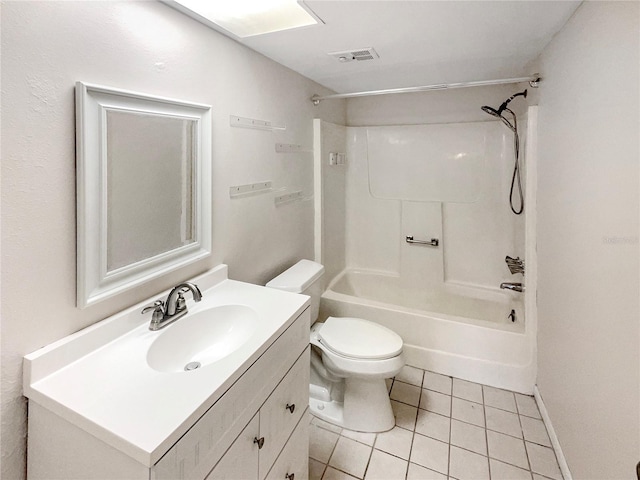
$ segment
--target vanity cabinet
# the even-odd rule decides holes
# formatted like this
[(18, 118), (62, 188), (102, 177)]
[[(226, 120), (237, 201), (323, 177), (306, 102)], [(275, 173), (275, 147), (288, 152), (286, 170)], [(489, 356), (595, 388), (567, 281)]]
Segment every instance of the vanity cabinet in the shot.
[[(174, 480), (231, 479), (235, 480), (304, 479), (308, 478), (308, 415), (310, 350), (309, 343), (310, 309), (306, 308), (269, 344), (255, 360), (249, 360), (232, 384), (224, 392), (212, 392), (208, 407), (177, 440), (155, 451), (159, 459), (146, 464), (127, 452), (126, 438), (122, 447), (101, 440), (99, 430), (75, 424), (30, 398), (29, 413), (28, 479), (79, 479)], [(153, 406), (161, 416), (163, 398), (156, 398), (157, 405)], [(182, 391), (167, 391), (166, 396), (181, 396)], [(179, 373), (174, 375), (192, 375), (198, 371)], [(213, 365), (202, 368), (217, 368)]]
[[(308, 475), (308, 397), (310, 349), (308, 346), (303, 353), (262, 406), (245, 427), (210, 473), (206, 476), (206, 480), (262, 480), (266, 478), (275, 462), (279, 469), (285, 468), (287, 475), (294, 475), (291, 479), (306, 479)], [(281, 480), (286, 480), (283, 473)], [(186, 478), (203, 478), (198, 476)], [(296, 442), (300, 444), (294, 448)]]

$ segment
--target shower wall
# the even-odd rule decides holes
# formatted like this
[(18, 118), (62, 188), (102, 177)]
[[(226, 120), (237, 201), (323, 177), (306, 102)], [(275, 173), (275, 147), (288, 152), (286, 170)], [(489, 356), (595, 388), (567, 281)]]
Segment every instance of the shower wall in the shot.
[(330, 155), (346, 154), (346, 127), (317, 119), (314, 119), (314, 193), (314, 240), (314, 252), (315, 260), (325, 266), (325, 282), (330, 280), (346, 267), (345, 249), (346, 241), (346, 214), (345, 209), (346, 187), (346, 164), (330, 164)]
[[(511, 214), (508, 201), (513, 161), (512, 134), (497, 121), (402, 127), (347, 127), (347, 156), (345, 209), (346, 213), (346, 264), (349, 268), (380, 271), (400, 276), (402, 283), (413, 287), (439, 287), (446, 283), (447, 287), (463, 289), (497, 289), (501, 281), (521, 281), (509, 273), (504, 262), (505, 255), (524, 257), (524, 218)], [(415, 144), (415, 151), (404, 151), (403, 156), (414, 154), (416, 163), (429, 162), (430, 158), (425, 152), (425, 144), (437, 143), (443, 157), (453, 163), (454, 159), (466, 155), (465, 138), (482, 132), (484, 136), (484, 157), (480, 163), (454, 164), (452, 169), (443, 168), (435, 184), (444, 183), (461, 169), (469, 168), (474, 181), (441, 195), (447, 200), (462, 200), (441, 202), (429, 192), (429, 182), (434, 190), (434, 179), (425, 179), (425, 190), (421, 198), (414, 184), (403, 196), (403, 185), (390, 183), (402, 183), (402, 179), (388, 171), (383, 178), (377, 178), (379, 171), (371, 168), (371, 159), (379, 155), (380, 145), (371, 139), (379, 134), (381, 129), (392, 132), (392, 139), (399, 145)], [(410, 235), (417, 239), (439, 238), (441, 244), (438, 248), (407, 244), (404, 238)], [(415, 168), (399, 158), (388, 155), (387, 161), (395, 168)], [(380, 185), (386, 184), (390, 189), (381, 193)], [(455, 132), (451, 136), (442, 132)]]

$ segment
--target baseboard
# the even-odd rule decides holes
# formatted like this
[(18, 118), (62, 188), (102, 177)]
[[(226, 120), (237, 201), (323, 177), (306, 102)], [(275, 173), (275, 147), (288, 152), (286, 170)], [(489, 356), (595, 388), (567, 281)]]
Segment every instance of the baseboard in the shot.
[(550, 419), (550, 417), (537, 386), (536, 384), (534, 387), (534, 395), (537, 405), (550, 438), (551, 443), (558, 461), (561, 472), (564, 480), (573, 480), (572, 476), (562, 450), (558, 439)]

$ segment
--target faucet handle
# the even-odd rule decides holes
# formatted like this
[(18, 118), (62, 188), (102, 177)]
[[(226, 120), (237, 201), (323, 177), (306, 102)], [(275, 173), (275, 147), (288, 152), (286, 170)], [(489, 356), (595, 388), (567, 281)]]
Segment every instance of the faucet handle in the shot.
[(150, 311), (154, 311), (154, 316), (158, 313), (163, 313), (164, 304), (163, 300), (158, 299), (151, 305), (144, 307), (140, 314), (144, 314)]

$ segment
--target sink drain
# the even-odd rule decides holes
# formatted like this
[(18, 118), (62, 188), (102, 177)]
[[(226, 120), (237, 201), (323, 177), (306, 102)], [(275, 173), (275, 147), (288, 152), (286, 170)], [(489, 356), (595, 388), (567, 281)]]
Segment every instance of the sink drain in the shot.
[(185, 371), (189, 371), (197, 369), (201, 366), (201, 363), (199, 362), (189, 362), (184, 368)]

